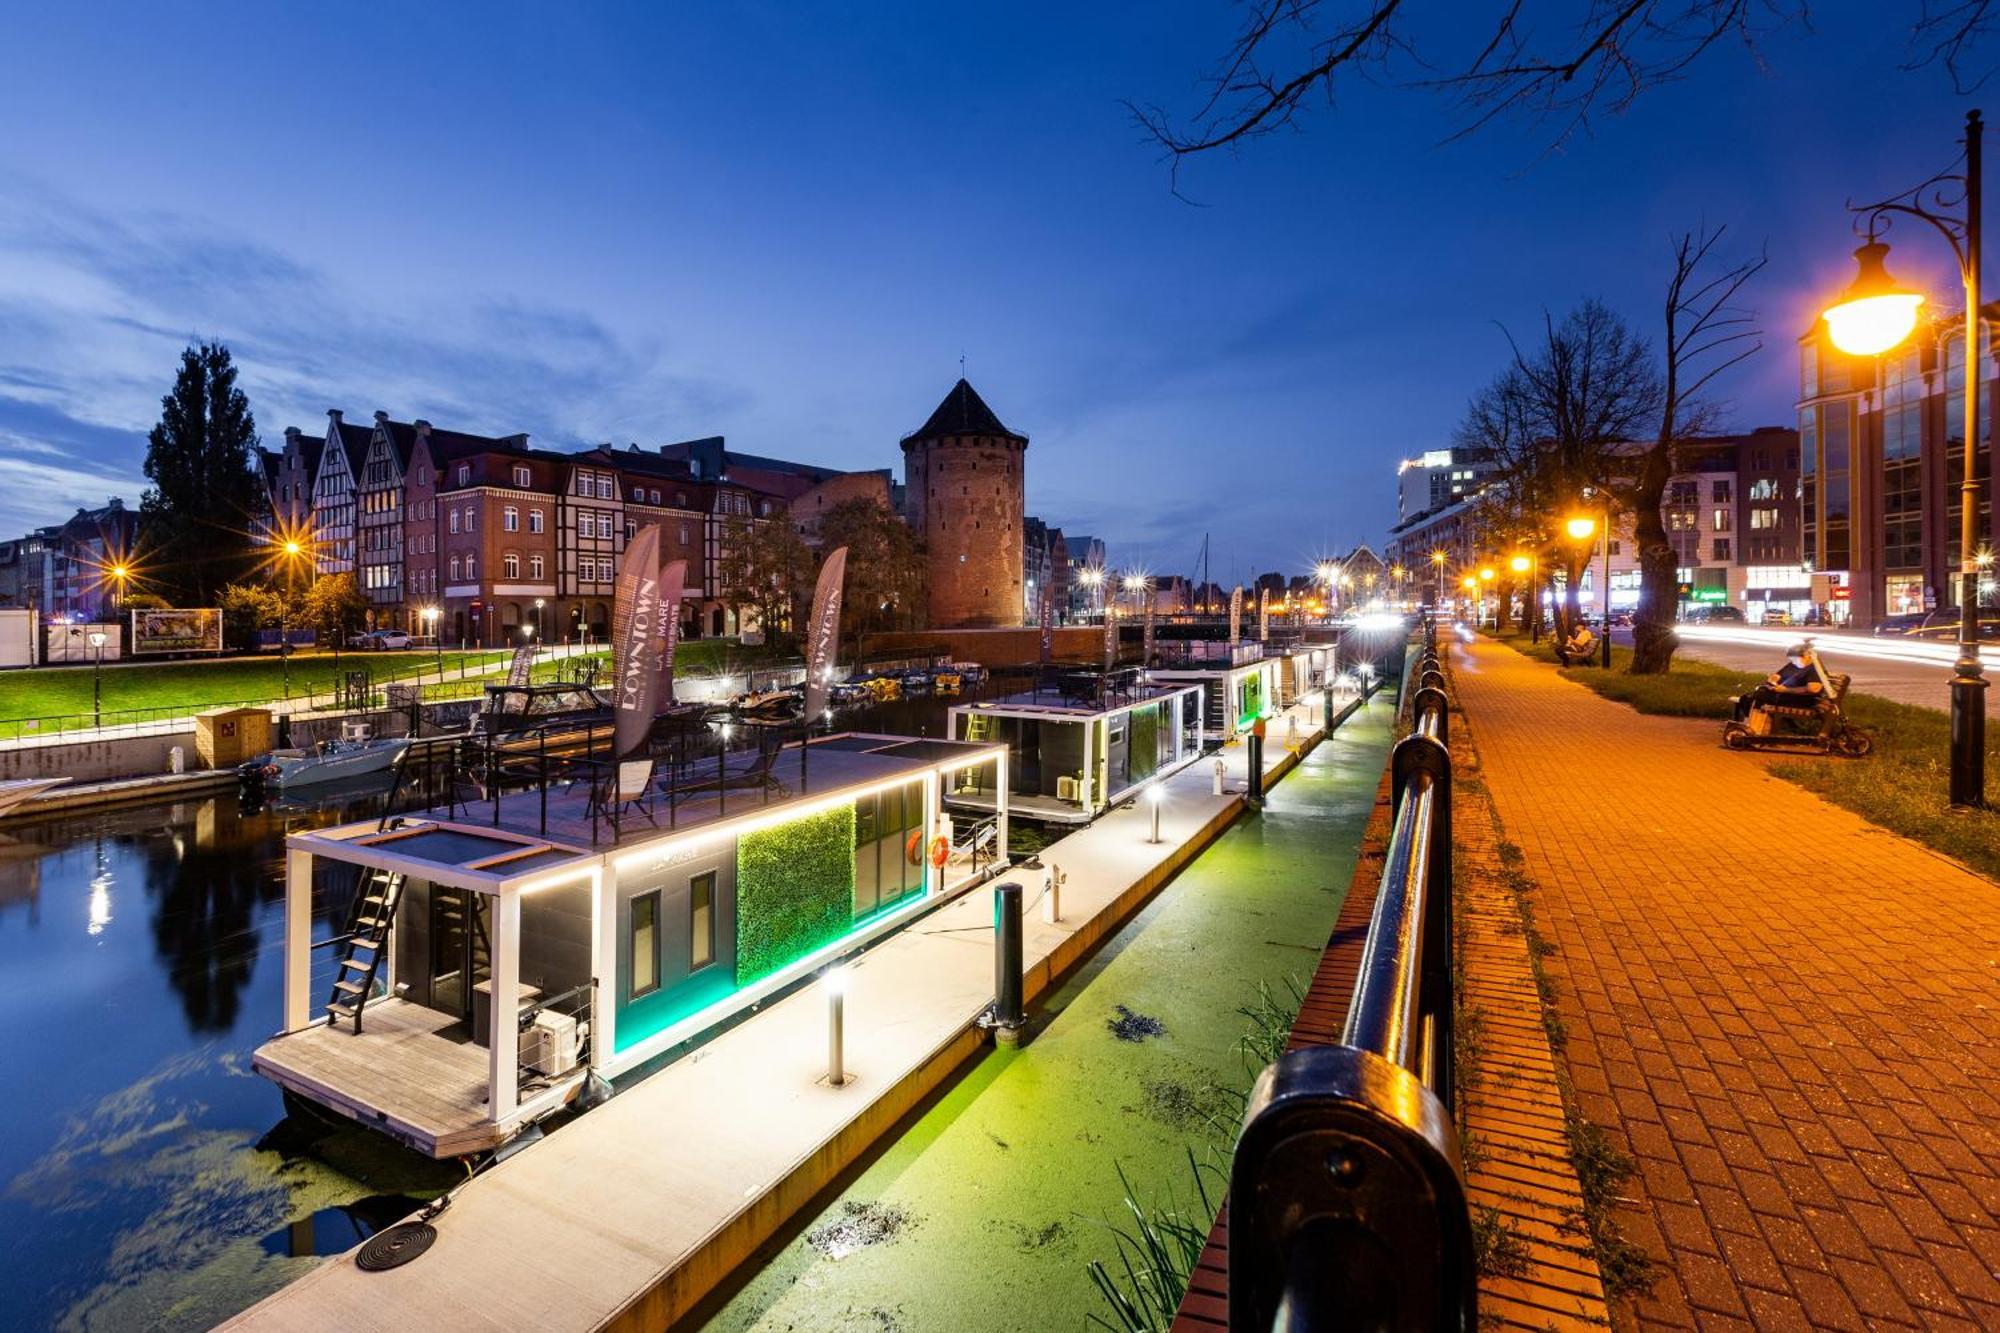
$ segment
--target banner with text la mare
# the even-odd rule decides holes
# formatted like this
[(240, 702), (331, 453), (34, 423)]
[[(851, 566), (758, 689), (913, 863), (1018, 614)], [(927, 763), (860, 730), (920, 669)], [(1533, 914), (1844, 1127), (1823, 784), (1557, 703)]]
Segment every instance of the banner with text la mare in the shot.
[(828, 554), (820, 570), (809, 622), (804, 719), (808, 732), (825, 710), (838, 639), (847, 547), (843, 546)]
[(184, 609), (144, 609), (131, 611), (131, 653), (135, 655), (222, 651), (222, 615), (218, 608), (188, 608)]
[(657, 709), (661, 672), (661, 603), (658, 561), (659, 529), (656, 523), (641, 528), (627, 544), (614, 595), (612, 632), (614, 651), (613, 703), (614, 713), (614, 753), (620, 760), (638, 754), (647, 741)]
[(659, 703), (663, 708), (675, 703), (674, 680), (674, 661), (678, 643), (681, 603), (684, 597), (687, 560), (677, 559), (665, 564), (660, 573), (660, 595), (663, 653), (661, 661)]

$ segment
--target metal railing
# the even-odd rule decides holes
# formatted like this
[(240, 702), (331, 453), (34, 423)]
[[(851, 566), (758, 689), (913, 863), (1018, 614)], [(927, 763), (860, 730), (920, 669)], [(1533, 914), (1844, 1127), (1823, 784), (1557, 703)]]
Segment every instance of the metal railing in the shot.
[(1394, 816), (1384, 868), (1340, 1045), (1291, 1050), (1263, 1072), (1251, 1093), (1230, 1183), (1229, 1320), (1231, 1329), (1476, 1329), (1476, 1262), (1455, 1122), (1451, 780), (1446, 696), (1433, 625), (1426, 625), (1410, 694), (1413, 731), (1394, 748), (1391, 764)]

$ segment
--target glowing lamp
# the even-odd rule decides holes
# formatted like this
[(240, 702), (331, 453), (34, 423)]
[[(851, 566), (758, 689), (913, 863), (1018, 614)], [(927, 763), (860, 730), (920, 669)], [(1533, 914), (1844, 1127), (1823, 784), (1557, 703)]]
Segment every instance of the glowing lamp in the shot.
[(1476, 589), (1477, 585), (1477, 579), (1469, 574), (1462, 581), (1462, 586), (1468, 591), (1472, 591)]
[(1829, 336), (1836, 347), (1850, 355), (1865, 356), (1883, 353), (1901, 343), (1913, 331), (1924, 296), (1901, 287), (1886, 270), (1887, 244), (1871, 239), (1854, 252), (1859, 272), (1838, 303), (1823, 312)]
[(284, 545), (284, 551), (287, 556), (296, 556), (300, 554), (302, 549), (300, 543), (295, 540), (287, 541)]
[(1509, 566), (1512, 571), (1518, 573), (1525, 573), (1531, 568), (1531, 562), (1528, 556), (1522, 555), (1514, 555), (1509, 562)]
[(1580, 541), (1588, 539), (1595, 533), (1596, 523), (1594, 519), (1589, 517), (1576, 517), (1568, 520), (1566, 524), (1566, 531), (1571, 538)]
[(1491, 566), (1486, 567), (1482, 567), (1478, 572), (1479, 579), (1484, 582), (1491, 582), (1496, 576), (1496, 572)]

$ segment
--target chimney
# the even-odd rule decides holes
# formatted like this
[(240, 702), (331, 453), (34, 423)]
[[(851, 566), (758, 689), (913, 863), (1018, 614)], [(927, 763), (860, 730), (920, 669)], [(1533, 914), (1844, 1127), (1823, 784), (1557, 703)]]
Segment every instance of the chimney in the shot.
[(284, 433), (288, 448), (296, 444), (301, 434), (300, 429), (294, 426), (285, 428)]
[(412, 424), (417, 434), (421, 437), (427, 437), (432, 431), (431, 423), (424, 419), (416, 418)]
[(389, 423), (389, 418), (386, 411), (378, 410), (372, 415), (378, 429), (386, 430)]
[(500, 437), (502, 444), (509, 448), (521, 452), (526, 452), (528, 448), (529, 435), (525, 433), (518, 433)]
[(337, 427), (343, 421), (343, 412), (339, 409), (328, 409), (327, 415), (332, 423)]

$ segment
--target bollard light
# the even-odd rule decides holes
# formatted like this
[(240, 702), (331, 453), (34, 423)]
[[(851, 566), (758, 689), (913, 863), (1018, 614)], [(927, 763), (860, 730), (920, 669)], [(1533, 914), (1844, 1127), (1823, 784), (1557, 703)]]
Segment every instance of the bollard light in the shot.
[(841, 1087), (848, 1081), (844, 1066), (844, 999), (849, 986), (849, 970), (843, 966), (834, 966), (823, 974), (823, 986), (828, 998), (828, 1084), (832, 1087)]
[(1151, 835), (1148, 841), (1153, 844), (1161, 844), (1161, 808), (1167, 795), (1162, 782), (1156, 781), (1148, 787), (1147, 791), (1149, 804), (1151, 808)]
[(1060, 899), (1063, 882), (1065, 877), (1057, 866), (1049, 862), (1045, 868), (1044, 903), (1044, 921), (1050, 924), (1059, 924), (1061, 920), (1061, 904)]

